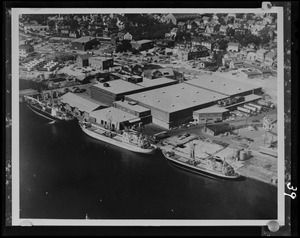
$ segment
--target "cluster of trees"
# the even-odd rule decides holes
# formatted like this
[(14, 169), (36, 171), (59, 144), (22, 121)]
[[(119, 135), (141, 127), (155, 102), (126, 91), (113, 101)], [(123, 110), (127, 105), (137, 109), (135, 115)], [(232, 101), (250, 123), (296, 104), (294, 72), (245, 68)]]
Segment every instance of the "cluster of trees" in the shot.
[(173, 28), (173, 24), (167, 24), (159, 22), (158, 20), (154, 18), (150, 15), (132, 14), (125, 14), (123, 18), (122, 18), (125, 27), (124, 30), (132, 35), (135, 40), (146, 39), (155, 39), (164, 38), (166, 33), (171, 32), (169, 31)]

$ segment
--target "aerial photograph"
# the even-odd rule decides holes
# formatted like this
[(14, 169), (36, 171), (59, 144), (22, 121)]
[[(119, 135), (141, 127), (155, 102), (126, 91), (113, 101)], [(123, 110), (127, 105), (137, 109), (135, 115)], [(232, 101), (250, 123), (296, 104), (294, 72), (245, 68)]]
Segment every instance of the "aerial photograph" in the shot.
[(230, 13), (221, 13), (145, 13), (19, 14), (19, 113), (20, 219), (137, 219), (264, 220), (277, 219), (278, 209), (278, 197), (277, 96), (277, 13)]

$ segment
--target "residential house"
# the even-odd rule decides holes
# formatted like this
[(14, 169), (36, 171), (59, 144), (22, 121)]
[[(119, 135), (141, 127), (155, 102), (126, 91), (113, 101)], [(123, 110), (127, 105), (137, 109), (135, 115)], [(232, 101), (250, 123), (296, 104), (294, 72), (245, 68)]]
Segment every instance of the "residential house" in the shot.
[(220, 46), (216, 41), (204, 41), (200, 44), (203, 46), (205, 46), (208, 50), (212, 51), (214, 50), (218, 50)]
[(210, 34), (214, 33), (214, 26), (210, 24), (207, 24), (206, 26), (205, 33)]
[(235, 33), (233, 34), (238, 35), (244, 35), (249, 34), (250, 31), (248, 29), (244, 28), (236, 28), (235, 31)]
[(24, 57), (24, 58), (29, 56), (34, 53), (34, 47), (32, 45), (28, 44), (22, 44), (24, 45), (20, 45), (19, 48), (19, 55), (20, 57)]
[(177, 56), (178, 54), (178, 59), (185, 61), (191, 60), (194, 59), (203, 57), (207, 57), (209, 55), (208, 50), (209, 49), (200, 48), (202, 49), (190, 50), (178, 50)]
[(256, 60), (263, 63), (265, 60), (265, 55), (267, 54), (267, 50), (263, 49), (260, 49), (256, 51)]
[(255, 21), (256, 20), (248, 20), (246, 24), (246, 27), (250, 30), (254, 27)]
[(239, 48), (240, 44), (238, 43), (233, 42), (229, 42), (227, 46), (227, 51), (232, 52), (238, 52), (239, 50)]
[(82, 67), (89, 66), (89, 58), (93, 56), (90, 54), (85, 54), (83, 55), (78, 55), (76, 60), (76, 64), (78, 67)]
[(222, 26), (224, 25), (220, 26), (219, 33), (222, 35), (227, 35), (227, 32), (228, 26)]
[(248, 52), (246, 60), (249, 61), (255, 62), (256, 60), (256, 52), (251, 51), (249, 52)]
[(263, 19), (269, 24), (272, 24), (274, 19), (275, 18), (270, 15), (268, 15), (268, 16)]
[(188, 19), (187, 24), (186, 26), (188, 30), (193, 30), (197, 28), (198, 26), (198, 24), (191, 20), (189, 20)]
[(182, 14), (176, 13), (171, 13), (164, 16), (163, 17), (163, 18), (166, 23), (170, 23), (171, 22), (175, 25), (179, 24), (178, 23), (178, 22), (183, 21), (192, 20), (199, 17), (200, 15), (201, 14), (187, 13)]
[(186, 23), (184, 22), (179, 22), (177, 25), (178, 29), (182, 31), (185, 31), (186, 27)]
[(210, 17), (206, 16), (203, 16), (202, 19), (204, 24), (208, 24), (210, 20)]
[(269, 52), (265, 55), (265, 59), (264, 63), (267, 65), (272, 66), (274, 62), (274, 61), (277, 57), (276, 53), (270, 52)]
[(78, 30), (70, 30), (69, 35), (70, 38), (79, 38), (80, 36), (80, 34)]

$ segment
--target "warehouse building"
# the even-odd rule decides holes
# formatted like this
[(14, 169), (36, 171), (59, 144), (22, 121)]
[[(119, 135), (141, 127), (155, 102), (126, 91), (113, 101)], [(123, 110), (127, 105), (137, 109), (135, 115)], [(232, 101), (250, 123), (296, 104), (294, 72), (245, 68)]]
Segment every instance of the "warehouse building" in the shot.
[(58, 100), (58, 104), (63, 104), (65, 109), (70, 112), (79, 119), (82, 119), (86, 121), (89, 121), (89, 116), (92, 111), (102, 108), (104, 108), (104, 106), (100, 103), (92, 99), (86, 98), (70, 92), (68, 92), (60, 97)]
[(110, 105), (113, 105), (113, 102), (119, 100), (123, 99), (125, 95), (126, 95), (142, 91), (144, 87), (118, 79), (119, 80), (115, 80), (103, 83), (98, 83), (94, 84), (91, 88), (91, 98), (103, 103)]
[(200, 75), (196, 78), (185, 82), (187, 84), (192, 85), (196, 87), (208, 90), (214, 92), (222, 94), (228, 96), (244, 96), (252, 94), (261, 94), (262, 92), (262, 87), (260, 87), (252, 85), (239, 81), (231, 79), (218, 76), (213, 74), (214, 75)]
[(96, 69), (103, 70), (108, 69), (113, 66), (113, 59), (111, 58), (109, 58), (97, 56), (95, 57), (91, 57), (87, 60), (89, 60), (89, 66), (90, 66)]
[(154, 42), (151, 40), (141, 40), (137, 41), (132, 41), (130, 42), (133, 48), (135, 48), (137, 50), (142, 51), (150, 49), (152, 49), (154, 45)]
[(138, 102), (140, 106), (142, 106), (151, 109), (152, 118), (152, 122), (164, 128), (169, 129), (174, 126), (190, 121), (193, 117), (193, 111), (211, 106), (217, 103), (217, 101), (228, 97), (219, 93), (203, 89), (190, 85), (183, 83), (179, 83), (181, 84), (177, 84), (143, 92), (141, 92), (125, 96), (125, 100)]
[(120, 130), (131, 127), (140, 123), (142, 121), (137, 116), (130, 114), (119, 109), (113, 107), (109, 107), (109, 108), (102, 109), (94, 111), (90, 113), (90, 122), (99, 124), (100, 125), (106, 128), (110, 128), (112, 130)]
[(210, 107), (194, 111), (193, 114), (193, 116), (194, 122), (201, 123), (211, 123), (223, 121), (225, 119), (229, 116), (229, 110), (227, 109), (216, 106), (211, 106), (213, 107)]
[(114, 107), (128, 113), (136, 116), (140, 118), (144, 125), (152, 122), (151, 110), (147, 108), (141, 106), (136, 102), (124, 100), (120, 100), (122, 101), (118, 101), (114, 102)]
[(98, 44), (98, 42), (96, 38), (94, 37), (86, 36), (84, 37), (83, 37), (76, 39), (71, 42), (71, 49), (74, 50), (81, 50), (86, 51), (92, 49), (93, 49), (94, 46)]
[(130, 77), (129, 81), (121, 79), (114, 80), (104, 83), (100, 83), (94, 84), (91, 88), (91, 97), (98, 101), (109, 105), (113, 105), (113, 101), (123, 100), (125, 95), (133, 94), (135, 93), (170, 85), (177, 83), (176, 81), (171, 79), (165, 78), (158, 78), (153, 80), (145, 78), (142, 78), (142, 81), (138, 80), (135, 84), (131, 76), (127, 76)]

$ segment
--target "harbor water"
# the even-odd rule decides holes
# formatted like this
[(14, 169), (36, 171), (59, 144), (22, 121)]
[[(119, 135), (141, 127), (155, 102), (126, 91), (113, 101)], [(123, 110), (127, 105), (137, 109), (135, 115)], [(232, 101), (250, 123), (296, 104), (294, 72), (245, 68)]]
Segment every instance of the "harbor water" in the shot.
[(68, 123), (50, 123), (45, 119), (33, 113), (24, 103), (20, 103), (20, 218), (72, 219), (103, 219), (277, 219), (277, 189), (273, 186), (249, 179), (241, 181), (226, 181), (193, 174), (172, 166), (159, 151), (151, 155), (134, 153), (91, 138), (82, 132), (76, 121)]

